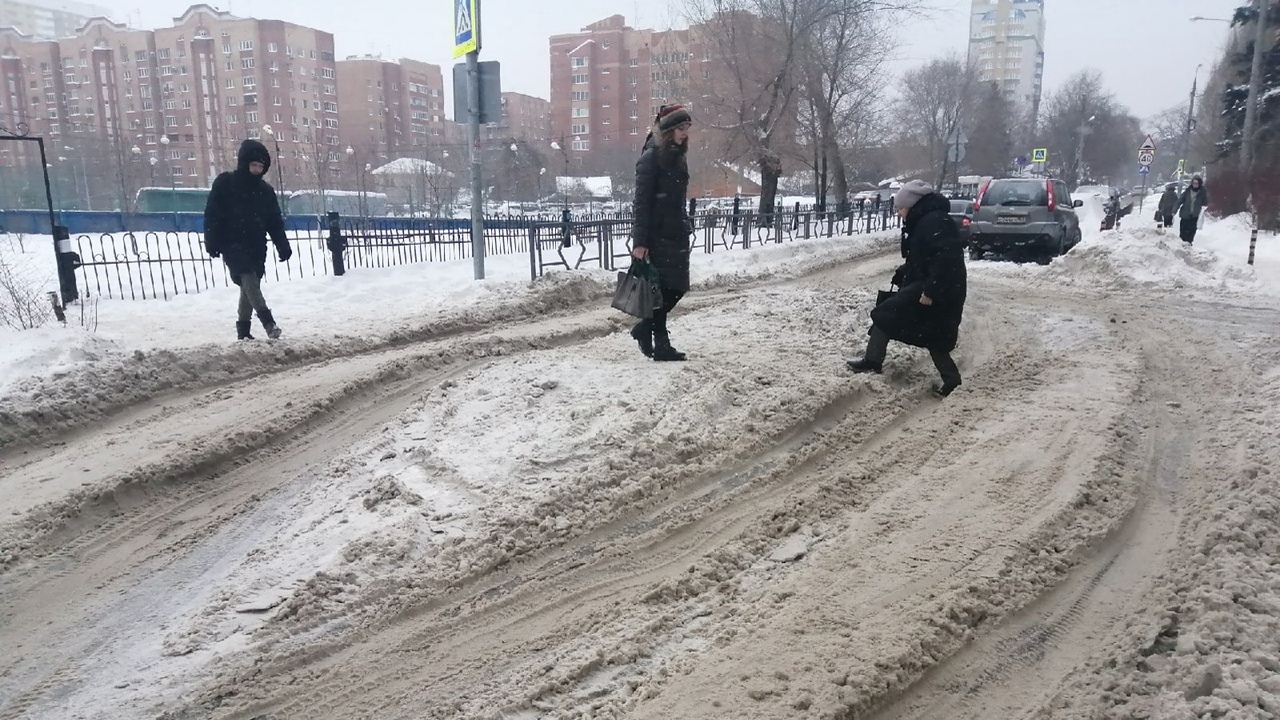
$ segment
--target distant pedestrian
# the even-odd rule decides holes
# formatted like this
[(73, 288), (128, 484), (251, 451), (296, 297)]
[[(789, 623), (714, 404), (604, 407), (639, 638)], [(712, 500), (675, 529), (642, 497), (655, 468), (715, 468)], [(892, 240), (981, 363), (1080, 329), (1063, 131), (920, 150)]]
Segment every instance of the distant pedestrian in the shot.
[(222, 257), (233, 282), (241, 289), (236, 326), (238, 339), (254, 339), (250, 333), (252, 313), (256, 313), (269, 338), (276, 339), (282, 334), (261, 292), (260, 282), (265, 273), (268, 236), (275, 245), (280, 263), (287, 261), (292, 255), (276, 193), (264, 177), (271, 164), (271, 157), (266, 147), (255, 139), (244, 140), (239, 150), (237, 170), (221, 173), (213, 183), (205, 208), (205, 247), (212, 258)]
[(682, 105), (668, 105), (660, 109), (636, 167), (636, 184), (633, 209), (632, 254), (637, 261), (652, 263), (661, 276), (662, 307), (658, 308), (651, 319), (640, 320), (630, 331), (643, 353), (657, 361), (683, 361), (687, 356), (672, 346), (667, 325), (669, 314), (689, 289), (692, 223), (687, 211), (686, 197), (689, 181), (687, 154), (692, 116)]
[(1172, 227), (1175, 212), (1177, 208), (1179, 199), (1175, 183), (1169, 183), (1166, 187), (1159, 201), (1158, 207), (1157, 218), (1158, 224), (1164, 228)]
[(1193, 243), (1196, 235), (1201, 214), (1207, 206), (1209, 201), (1207, 192), (1201, 177), (1197, 175), (1193, 177), (1189, 185), (1179, 199), (1177, 208), (1180, 219), (1180, 236), (1183, 242), (1189, 245)]
[(943, 382), (932, 387), (935, 396), (946, 397), (961, 384), (961, 375), (950, 353), (956, 346), (967, 293), (967, 282), (964, 252), (966, 246), (950, 213), (950, 202), (922, 180), (913, 180), (903, 185), (894, 198), (894, 205), (903, 221), (902, 253), (906, 261), (894, 275), (892, 283), (898, 286), (898, 292), (878, 305), (871, 313), (872, 320), (866, 352), (862, 358), (847, 362), (848, 369), (858, 373), (881, 373), (889, 341), (893, 340), (928, 349)]

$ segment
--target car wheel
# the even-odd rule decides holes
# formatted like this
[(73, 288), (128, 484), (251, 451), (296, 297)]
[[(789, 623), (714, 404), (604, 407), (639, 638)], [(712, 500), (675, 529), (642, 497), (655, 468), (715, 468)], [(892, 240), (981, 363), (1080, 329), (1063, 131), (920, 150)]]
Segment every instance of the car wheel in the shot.
[(977, 247), (971, 247), (969, 250), (969, 258), (972, 260), (981, 260), (985, 254), (983, 250)]
[(1066, 254), (1068, 250), (1067, 237), (1065, 229), (1059, 237), (1057, 244), (1055, 256), (1062, 256)]
[(1079, 244), (1082, 240), (1082, 232), (1078, 226), (1074, 231), (1070, 245), (1070, 248), (1073, 248)]

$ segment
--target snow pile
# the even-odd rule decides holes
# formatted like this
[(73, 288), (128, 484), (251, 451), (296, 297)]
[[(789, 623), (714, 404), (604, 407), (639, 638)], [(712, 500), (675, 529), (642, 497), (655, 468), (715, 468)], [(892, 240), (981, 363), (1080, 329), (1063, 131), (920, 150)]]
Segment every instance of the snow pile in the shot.
[(1192, 246), (1182, 243), (1175, 228), (1161, 229), (1135, 215), (1125, 217), (1119, 230), (1098, 232), (1087, 200), (1080, 217), (1085, 237), (1078, 246), (1046, 267), (1020, 266), (1004, 263), (983, 263), (972, 266), (985, 274), (1023, 279), (1036, 279), (1086, 288), (1119, 291), (1137, 288), (1160, 291), (1189, 291), (1237, 296), (1280, 296), (1280, 238), (1270, 233), (1259, 234), (1254, 266), (1247, 265), (1250, 230), (1249, 218), (1242, 215), (1220, 220), (1206, 219)]

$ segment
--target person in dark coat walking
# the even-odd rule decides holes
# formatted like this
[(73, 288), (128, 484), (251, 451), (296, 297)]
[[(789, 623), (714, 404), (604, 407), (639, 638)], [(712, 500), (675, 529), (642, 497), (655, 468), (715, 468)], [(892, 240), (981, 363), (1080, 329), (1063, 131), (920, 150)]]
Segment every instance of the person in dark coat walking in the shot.
[(942, 380), (931, 389), (937, 397), (946, 397), (961, 385), (961, 375), (950, 353), (956, 347), (967, 291), (966, 267), (964, 260), (965, 243), (950, 215), (950, 202), (922, 180), (911, 180), (900, 189), (894, 199), (899, 215), (904, 219), (902, 249), (905, 262), (894, 275), (892, 283), (900, 288), (898, 292), (874, 308), (866, 353), (862, 358), (847, 362), (848, 369), (860, 373), (881, 373), (889, 341), (893, 340), (928, 349)]
[(1179, 199), (1175, 183), (1169, 183), (1166, 188), (1160, 199), (1158, 206), (1157, 220), (1159, 225), (1164, 228), (1172, 227), (1174, 215), (1178, 205)]
[(1180, 219), (1180, 236), (1183, 242), (1189, 245), (1193, 243), (1197, 232), (1200, 216), (1203, 211), (1208, 204), (1208, 196), (1202, 178), (1198, 175), (1193, 177), (1189, 185), (1178, 201), (1178, 211)]
[(237, 170), (220, 174), (213, 183), (205, 208), (205, 247), (211, 258), (222, 258), (234, 283), (240, 287), (237, 327), (237, 339), (254, 339), (250, 333), (252, 313), (256, 313), (267, 335), (274, 340), (282, 334), (262, 294), (260, 283), (265, 271), (268, 237), (274, 243), (280, 262), (286, 262), (292, 255), (276, 193), (264, 177), (271, 164), (271, 157), (264, 144), (248, 138), (239, 148)]
[(657, 361), (684, 361), (687, 355), (672, 348), (667, 325), (668, 315), (689, 289), (691, 221), (687, 211), (686, 195), (689, 183), (689, 174), (686, 156), (692, 116), (681, 104), (661, 107), (636, 168), (636, 184), (633, 208), (632, 255), (638, 261), (650, 261), (660, 274), (663, 305), (655, 311), (651, 319), (640, 320), (630, 331), (643, 353)]

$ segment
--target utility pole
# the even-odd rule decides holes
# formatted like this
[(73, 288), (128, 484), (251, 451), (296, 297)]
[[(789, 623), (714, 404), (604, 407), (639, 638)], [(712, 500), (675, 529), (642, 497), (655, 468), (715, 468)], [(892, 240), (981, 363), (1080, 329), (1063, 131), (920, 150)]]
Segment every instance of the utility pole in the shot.
[(471, 237), (474, 277), (477, 281), (485, 277), (484, 217), (481, 143), (481, 99), (479, 54), (481, 47), (480, 20), (480, 0), (454, 0), (453, 7), (455, 35), (454, 58), (465, 56), (465, 75), (467, 79), (468, 138), (470, 149), (471, 221)]
[(1267, 20), (1270, 4), (1270, 0), (1257, 0), (1259, 14), (1257, 20), (1252, 59), (1249, 87), (1246, 105), (1240, 157), (1241, 169), (1247, 176), (1252, 170), (1254, 151), (1254, 130), (1258, 101), (1261, 91), (1262, 67)]
[(1184, 130), (1177, 180), (1181, 182), (1182, 171), (1189, 163), (1190, 137), (1195, 128), (1194, 114), (1198, 81), (1198, 73), (1201, 65), (1197, 65), (1189, 98), (1189, 107)]

